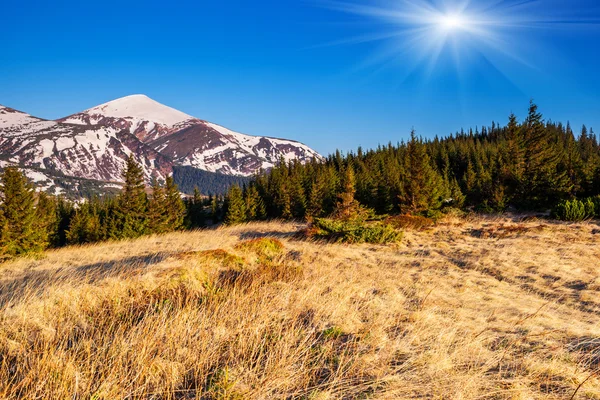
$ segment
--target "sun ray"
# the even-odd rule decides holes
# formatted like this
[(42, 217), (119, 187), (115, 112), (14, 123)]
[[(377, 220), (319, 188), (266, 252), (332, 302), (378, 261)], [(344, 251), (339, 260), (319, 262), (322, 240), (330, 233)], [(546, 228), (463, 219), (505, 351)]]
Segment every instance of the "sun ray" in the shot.
[[(530, 40), (532, 47), (535, 34), (545, 29), (560, 27), (571, 29), (577, 26), (600, 26), (600, 20), (590, 17), (584, 8), (578, 9), (567, 4), (562, 7), (545, 7), (546, 0), (378, 0), (348, 1), (326, 0), (321, 4), (330, 9), (362, 17), (379, 25), (389, 35), (379, 32), (375, 34), (348, 39), (345, 43), (381, 42), (387, 44), (386, 49), (362, 62), (362, 68), (378, 64), (388, 65), (401, 58), (404, 62), (405, 75), (423, 65), (425, 78), (430, 79), (434, 70), (449, 58), (458, 72), (465, 68), (463, 58), (469, 54), (482, 56), (487, 53), (531, 69), (538, 68), (526, 52), (522, 51), (524, 41)], [(493, 63), (490, 58), (486, 56), (487, 63)], [(446, 53), (451, 57), (442, 57)]]

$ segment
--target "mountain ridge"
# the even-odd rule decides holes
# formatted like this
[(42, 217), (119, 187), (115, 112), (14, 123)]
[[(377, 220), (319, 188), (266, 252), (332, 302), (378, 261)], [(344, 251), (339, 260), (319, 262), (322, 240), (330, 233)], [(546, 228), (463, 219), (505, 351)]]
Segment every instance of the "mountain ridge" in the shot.
[(281, 160), (307, 162), (313, 159), (323, 159), (318, 153), (299, 141), (271, 137), (246, 135), (192, 116), (158, 102), (145, 95), (137, 94), (116, 99), (68, 116), (54, 120), (46, 120), (0, 104), (0, 159), (7, 165), (17, 165), (67, 177), (96, 180), (100, 182), (117, 183), (121, 182), (126, 159), (131, 155), (141, 164), (148, 182), (156, 179), (163, 180), (172, 173), (173, 167), (183, 166), (226, 175), (248, 177), (262, 170), (269, 170)]

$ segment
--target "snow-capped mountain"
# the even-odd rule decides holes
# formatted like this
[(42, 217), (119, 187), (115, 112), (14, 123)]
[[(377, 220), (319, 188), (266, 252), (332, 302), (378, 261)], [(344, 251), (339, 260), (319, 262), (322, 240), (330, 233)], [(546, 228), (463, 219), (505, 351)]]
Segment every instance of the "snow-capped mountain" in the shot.
[(143, 95), (131, 95), (111, 101), (76, 114), (58, 120), (65, 123), (84, 125), (95, 125), (108, 126), (121, 130), (126, 130), (143, 141), (148, 142), (182, 129), (198, 120), (184, 113), (159, 103)]
[(125, 131), (106, 126), (98, 125), (84, 126), (40, 119), (10, 108), (0, 106), (0, 155), (8, 161), (24, 166), (38, 168), (62, 175), (111, 182), (119, 182), (128, 156), (133, 153), (144, 169), (147, 179), (164, 178), (170, 173), (172, 165), (170, 160), (143, 143), (134, 136)]
[(321, 156), (307, 146), (295, 141), (247, 135), (235, 132), (218, 125), (198, 119), (157, 102), (143, 95), (132, 95), (112, 101), (62, 119), (64, 123), (87, 125), (96, 125), (126, 130), (157, 151), (171, 159), (177, 165), (190, 166), (209, 171), (233, 175), (249, 176), (261, 169), (268, 170), (283, 158), (287, 161), (295, 159), (305, 162)]
[(0, 106), (0, 166), (14, 164), (31, 169), (30, 176), (46, 176), (69, 177), (116, 183), (122, 182), (122, 174), (127, 157), (132, 154), (143, 167), (148, 182), (154, 178), (163, 179), (171, 173), (174, 166), (189, 166), (212, 172), (217, 172), (230, 175), (249, 176), (262, 169), (266, 171), (282, 159), (306, 162), (314, 158), (321, 159), (320, 155), (305, 145), (291, 140), (245, 135), (194, 117), (159, 103), (143, 95), (132, 95), (106, 103), (55, 121), (44, 120), (4, 106)]

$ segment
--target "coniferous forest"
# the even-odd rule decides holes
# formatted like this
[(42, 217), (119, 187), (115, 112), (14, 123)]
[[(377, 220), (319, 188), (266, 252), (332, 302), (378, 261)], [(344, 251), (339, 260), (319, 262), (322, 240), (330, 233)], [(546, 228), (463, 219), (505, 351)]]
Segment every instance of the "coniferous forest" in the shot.
[[(267, 218), (299, 219), (325, 217), (333, 212), (344, 189), (346, 170), (352, 170), (355, 183), (355, 198), (360, 204), (373, 210), (377, 214), (412, 214), (433, 215), (449, 207), (485, 212), (501, 212), (511, 209), (523, 211), (546, 211), (565, 204), (576, 204), (582, 200), (596, 202), (595, 197), (600, 194), (600, 149), (596, 135), (584, 126), (577, 135), (570, 126), (544, 120), (536, 105), (531, 102), (526, 120), (520, 122), (511, 114), (505, 127), (497, 124), (474, 131), (461, 132), (442, 139), (424, 140), (412, 132), (409, 141), (380, 147), (366, 151), (362, 149), (344, 155), (339, 152), (329, 156), (324, 162), (282, 164), (256, 179), (244, 192), (243, 197), (260, 199), (266, 209)], [(240, 197), (236, 190), (231, 190), (229, 196)], [(254, 219), (249, 213), (246, 220)]]
[[(523, 122), (511, 114), (505, 126), (494, 123), (489, 127), (457, 133), (448, 137), (425, 140), (412, 131), (409, 141), (343, 154), (339, 151), (322, 161), (282, 163), (267, 173), (260, 174), (243, 187), (233, 184), (225, 197), (203, 195), (196, 189), (193, 195), (183, 200), (173, 179), (169, 177), (164, 184), (154, 183), (150, 189), (145, 186), (142, 170), (131, 157), (128, 161), (124, 188), (118, 196), (91, 199), (77, 204), (38, 192), (16, 168), (5, 168), (1, 178), (0, 227), (0, 253), (6, 257), (38, 252), (46, 248), (138, 237), (147, 234), (199, 228), (220, 223), (233, 224), (273, 218), (318, 221), (326, 217), (355, 221), (376, 220), (391, 215), (416, 215), (433, 219), (450, 209), (472, 210), (476, 212), (533, 211), (552, 211), (552, 216), (564, 220), (580, 220), (600, 216), (600, 147), (596, 135), (585, 127), (575, 134), (571, 126), (545, 120), (533, 101)], [(386, 227), (381, 227), (382, 234), (387, 235)]]

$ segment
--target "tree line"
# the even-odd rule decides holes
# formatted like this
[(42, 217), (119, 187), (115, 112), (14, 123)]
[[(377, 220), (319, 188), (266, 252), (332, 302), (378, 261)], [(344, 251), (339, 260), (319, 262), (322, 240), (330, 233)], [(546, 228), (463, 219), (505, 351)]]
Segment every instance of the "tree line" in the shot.
[(116, 196), (94, 197), (78, 204), (37, 191), (17, 168), (5, 168), (0, 176), (0, 256), (15, 256), (40, 251), (46, 248), (138, 237), (148, 234), (198, 228), (221, 222), (232, 224), (274, 218), (304, 220), (313, 220), (353, 210), (368, 210), (367, 215), (378, 216), (400, 214), (435, 216), (448, 207), (488, 212), (502, 212), (509, 208), (521, 210), (547, 210), (558, 205), (556, 216), (571, 215), (587, 216), (600, 211), (600, 200), (584, 201), (575, 200), (600, 195), (600, 147), (596, 135), (585, 127), (576, 136), (571, 126), (544, 120), (533, 101), (525, 120), (521, 122), (512, 114), (504, 127), (497, 124), (474, 131), (460, 132), (445, 138), (422, 139), (413, 131), (408, 141), (367, 151), (361, 149), (345, 154), (338, 151), (321, 161), (281, 163), (267, 173), (257, 174), (248, 184), (231, 186), (226, 196), (202, 196), (196, 187), (193, 195), (183, 200), (172, 177), (162, 185), (156, 182), (146, 188), (142, 169), (131, 156), (127, 161), (122, 192)]
[(76, 203), (35, 190), (24, 174), (14, 167), (5, 168), (0, 176), (0, 256), (4, 258), (40, 252), (46, 248), (138, 237), (149, 234), (159, 234), (184, 229), (191, 229), (203, 227), (208, 223), (216, 223), (223, 219), (223, 197), (204, 197), (196, 189), (194, 195), (184, 200), (171, 177), (167, 178), (163, 186), (155, 181), (150, 188), (146, 187), (142, 169), (130, 155), (123, 178), (125, 183), (119, 195), (102, 198), (94, 197), (80, 203)]
[[(413, 131), (408, 141), (367, 151), (360, 149), (343, 155), (338, 151), (327, 158), (325, 162), (314, 161), (304, 164), (297, 162), (281, 163), (267, 174), (260, 175), (242, 190), (238, 187), (231, 187), (227, 197), (227, 222), (236, 223), (265, 218), (300, 219), (325, 217), (332, 213), (344, 191), (344, 175), (351, 169), (356, 181), (355, 200), (380, 215), (402, 213), (434, 215), (445, 207), (466, 208), (484, 212), (501, 212), (511, 208), (518, 210), (547, 210), (564, 200), (600, 195), (600, 149), (596, 135), (584, 126), (577, 136), (569, 125), (544, 120), (536, 105), (531, 101), (527, 117), (520, 123), (512, 113), (505, 126), (493, 123), (491, 127), (460, 132), (445, 138), (422, 139)], [(254, 206), (247, 205), (259, 204), (266, 212), (256, 214)]]

